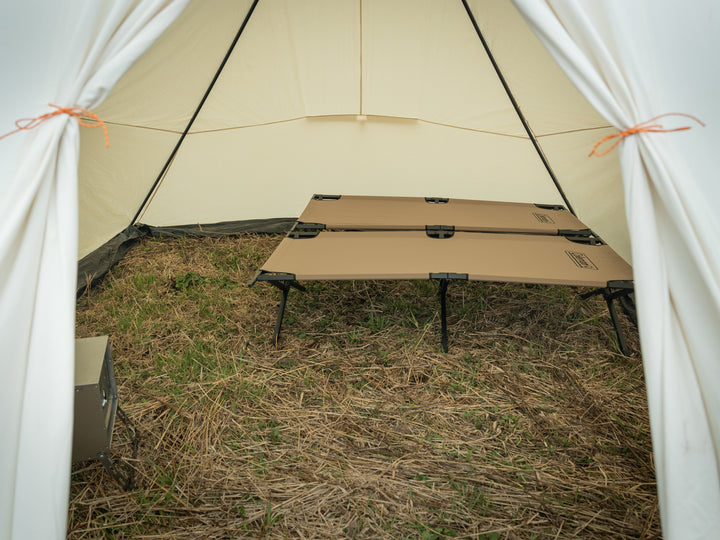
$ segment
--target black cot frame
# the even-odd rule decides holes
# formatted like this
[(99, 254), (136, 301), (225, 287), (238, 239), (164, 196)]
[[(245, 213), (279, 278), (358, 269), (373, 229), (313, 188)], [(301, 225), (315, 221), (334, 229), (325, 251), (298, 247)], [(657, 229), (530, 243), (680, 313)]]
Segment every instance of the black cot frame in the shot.
[[(628, 297), (633, 291), (632, 270), (615, 252), (564, 208), (558, 206), (454, 200), (439, 198), (412, 198), (325, 196), (315, 195), (292, 230), (250, 282), (266, 281), (282, 291), (272, 342), (278, 343), (290, 288), (305, 290), (299, 281), (403, 279), (429, 279), (437, 282), (440, 308), (442, 350), (448, 352), (447, 309), (447, 293), (450, 282), (460, 280), (549, 284), (593, 287), (583, 298), (600, 295), (605, 299), (621, 350), (626, 356), (630, 352), (619, 322), (615, 301)], [(438, 218), (454, 221), (460, 225), (420, 225), (425, 220)], [(325, 201), (344, 201), (326, 211), (317, 207)], [(304, 221), (309, 215), (313, 221)]]

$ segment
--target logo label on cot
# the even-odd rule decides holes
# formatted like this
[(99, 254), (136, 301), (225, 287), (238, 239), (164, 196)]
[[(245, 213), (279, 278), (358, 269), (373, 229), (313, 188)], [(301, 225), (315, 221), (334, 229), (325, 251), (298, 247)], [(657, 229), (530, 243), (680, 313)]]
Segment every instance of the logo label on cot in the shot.
[(571, 251), (564, 251), (568, 256), (578, 268), (592, 270), (598, 270), (598, 268), (587, 255), (581, 252)]
[(547, 214), (537, 213), (533, 213), (534, 217), (541, 223), (549, 224), (553, 224), (554, 220)]

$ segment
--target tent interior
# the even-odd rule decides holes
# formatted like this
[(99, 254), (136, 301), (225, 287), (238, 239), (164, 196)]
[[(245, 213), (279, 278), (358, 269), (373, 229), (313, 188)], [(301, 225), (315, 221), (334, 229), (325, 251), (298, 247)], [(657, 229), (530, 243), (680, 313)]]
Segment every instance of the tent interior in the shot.
[[(160, 39), (131, 67), (96, 111), (109, 128), (110, 149), (95, 130), (82, 130), (79, 176), (79, 258), (84, 258), (124, 231), (128, 238), (127, 227), (141, 224), (157, 228), (224, 223), (224, 231), (278, 231), (278, 218), (296, 218), (314, 192), (371, 195), (428, 196), (566, 205), (623, 257), (631, 258), (617, 155), (588, 159), (593, 143), (615, 131), (576, 90), (510, 2), (437, 2), (433, 0), (272, 2), (220, 1), (192, 2)], [(77, 277), (80, 285), (99, 270), (92, 261)]]
[[(80, 129), (78, 112), (61, 110), (40, 128), (1, 140), (0, 205), (7, 225), (0, 230), (0, 329), (2, 340), (5, 459), (0, 466), (0, 537), (55, 537), (65, 532), (72, 398), (73, 311), (76, 291), (109, 269), (138, 237), (148, 233), (277, 232), (287, 230), (314, 194), (428, 197), (565, 205), (628, 263), (633, 263), (661, 513), (666, 537), (705, 537), (716, 528), (720, 505), (717, 364), (720, 318), (719, 223), (711, 203), (719, 197), (714, 151), (719, 75), (707, 66), (707, 54), (720, 47), (715, 5), (708, 0), (689, 8), (676, 2), (577, 2), (518, 0), (160, 0), (57, 4), (35, 0), (2, 6), (0, 61), (7, 76), (0, 118), (6, 131), (16, 119), (46, 112), (48, 103), (95, 113), (109, 132), (109, 148), (99, 129)], [(704, 127), (682, 135), (641, 133), (602, 157), (590, 156), (595, 144), (674, 110), (698, 115)], [(58, 455), (47, 461), (46, 445), (36, 445), (39, 424)], [(54, 422), (46, 422), (48, 395), (53, 403)], [(35, 520), (38, 509), (53, 519)]]

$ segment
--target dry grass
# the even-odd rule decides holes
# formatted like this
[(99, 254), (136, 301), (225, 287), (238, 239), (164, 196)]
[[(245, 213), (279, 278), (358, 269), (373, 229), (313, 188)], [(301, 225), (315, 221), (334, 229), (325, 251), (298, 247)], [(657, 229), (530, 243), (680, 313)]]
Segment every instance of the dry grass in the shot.
[(633, 355), (620, 355), (603, 300), (596, 298), (584, 302), (569, 288), (453, 282), (448, 292), (450, 353), (440, 353), (437, 287), (430, 282), (354, 282), (310, 283), (306, 294), (291, 291), (280, 347), (270, 345), (279, 294), (270, 285), (245, 286), (281, 237), (250, 235), (217, 239), (143, 240), (100, 286), (78, 301), (77, 336), (110, 334), (121, 406), (141, 432), (138, 458), (132, 461), (128, 439), (117, 423), (113, 458), (136, 469), (138, 486), (128, 493), (120, 489), (97, 461), (73, 467), (68, 538), (446, 538), (509, 539), (572, 538), (655, 538), (660, 532), (646, 400), (636, 331), (623, 319)]

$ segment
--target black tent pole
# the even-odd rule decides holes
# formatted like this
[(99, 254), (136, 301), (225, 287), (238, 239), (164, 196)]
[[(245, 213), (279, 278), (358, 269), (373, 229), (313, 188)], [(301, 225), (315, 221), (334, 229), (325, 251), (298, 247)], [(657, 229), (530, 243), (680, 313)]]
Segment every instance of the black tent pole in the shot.
[(466, 0), (461, 0), (471, 22), (501, 83), (534, 147), (569, 211), (575, 216), (575, 213), (570, 203), (539, 145), (508, 85), (488, 45)]
[(243, 21), (214, 76), (181, 136), (175, 146), (155, 181), (145, 197), (133, 218), (130, 225), (135, 225), (140, 216), (145, 209), (148, 202), (167, 171), (194, 122), (199, 114), (232, 53), (239, 39), (243, 33), (259, 1), (260, 0), (254, 0)]

